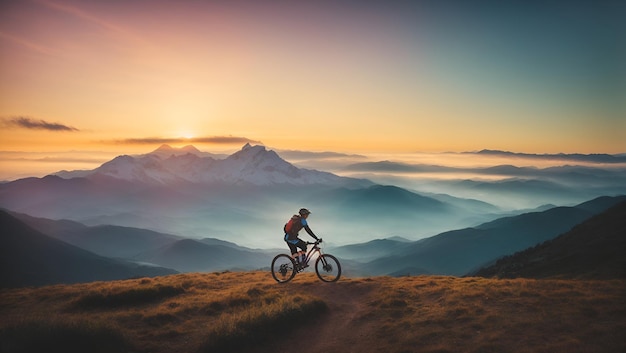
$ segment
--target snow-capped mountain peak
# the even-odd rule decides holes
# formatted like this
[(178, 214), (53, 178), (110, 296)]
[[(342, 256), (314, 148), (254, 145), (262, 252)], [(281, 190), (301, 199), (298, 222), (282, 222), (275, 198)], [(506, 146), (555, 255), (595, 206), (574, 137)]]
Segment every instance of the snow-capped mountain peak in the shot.
[(265, 147), (266, 146), (261, 145), (257, 145), (253, 146), (248, 143), (245, 144), (241, 150), (236, 152), (228, 158), (240, 159), (238, 158), (251, 158), (258, 155), (263, 154), (268, 152)]
[(236, 152), (227, 158), (228, 159), (242, 161), (248, 163), (254, 161), (260, 162), (262, 159), (267, 161), (271, 160), (275, 163), (289, 163), (284, 160), (277, 155), (274, 151), (268, 150), (264, 146), (260, 145), (251, 146), (250, 144), (246, 144), (241, 150)]
[(174, 172), (169, 170), (163, 164), (161, 157), (149, 154), (139, 157), (134, 157), (126, 155), (119, 156), (110, 161), (105, 163), (93, 171), (92, 175), (103, 175), (119, 179), (131, 181), (136, 181), (153, 184), (164, 184), (181, 179)]
[(189, 145), (179, 148), (174, 148), (167, 144), (163, 144), (158, 148), (154, 151), (152, 153), (160, 154), (161, 153), (167, 153), (176, 155), (183, 154), (191, 153), (192, 154), (201, 154), (202, 152), (198, 150), (195, 146), (191, 145)]
[[(280, 184), (303, 185), (317, 184), (334, 185), (343, 185), (347, 183), (372, 184), (367, 181), (359, 181), (352, 179), (340, 177), (333, 174), (314, 170), (300, 169), (285, 161), (272, 150), (267, 150), (265, 146), (245, 144), (242, 149), (223, 159), (216, 159), (211, 157), (191, 146), (187, 146), (181, 149), (175, 149), (165, 144), (151, 153), (138, 156), (119, 156), (95, 169), (87, 172), (81, 171), (79, 176), (105, 176), (135, 182), (154, 184), (168, 184), (182, 182), (188, 182), (200, 184), (214, 183), (229, 184), (273, 185)], [(70, 172), (66, 172), (57, 174), (65, 178), (78, 177)]]
[(172, 156), (178, 156), (182, 155), (191, 154), (200, 157), (210, 157), (220, 159), (226, 157), (223, 155), (218, 155), (198, 150), (195, 146), (189, 145), (179, 148), (172, 147), (168, 144), (164, 144), (155, 150), (149, 153), (141, 155), (139, 156), (155, 155), (161, 157), (162, 159), (166, 159)]

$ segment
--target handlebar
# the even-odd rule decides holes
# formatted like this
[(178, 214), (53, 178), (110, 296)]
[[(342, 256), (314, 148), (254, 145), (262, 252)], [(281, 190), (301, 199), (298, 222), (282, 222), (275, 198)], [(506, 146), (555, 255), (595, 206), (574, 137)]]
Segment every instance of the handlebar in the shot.
[(308, 246), (309, 245), (317, 245), (321, 243), (322, 243), (322, 238), (320, 238), (314, 242), (310, 242), (308, 241), (306, 242)]

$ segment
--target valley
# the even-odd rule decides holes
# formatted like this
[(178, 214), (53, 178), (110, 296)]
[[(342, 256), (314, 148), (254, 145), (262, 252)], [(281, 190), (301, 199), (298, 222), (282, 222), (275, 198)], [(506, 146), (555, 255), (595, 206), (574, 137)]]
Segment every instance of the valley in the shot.
[[(2, 239), (6, 256), (3, 272), (9, 286), (50, 284), (103, 279), (119, 279), (122, 272), (87, 275), (69, 268), (62, 274), (49, 265), (69, 256), (55, 248), (73, 246), (70, 257), (125, 264), (127, 273), (145, 274), (226, 271), (245, 271), (267, 269), (274, 255), (286, 251), (281, 226), (303, 204), (313, 211), (310, 221), (315, 232), (324, 239), (325, 252), (340, 256), (347, 276), (391, 275), (395, 276), (429, 274), (463, 276), (502, 258), (553, 239), (592, 217), (626, 200), (626, 196), (601, 196), (568, 206), (544, 205), (534, 209), (506, 210), (478, 199), (463, 199), (448, 195), (416, 192), (396, 186), (377, 184), (365, 179), (343, 177), (331, 173), (296, 167), (265, 147), (246, 144), (241, 150), (230, 155), (218, 155), (199, 151), (192, 146), (177, 148), (163, 146), (148, 154), (117, 157), (93, 170), (66, 171), (40, 178), (27, 178), (0, 185), (0, 206), (7, 210), (2, 219), (3, 227), (12, 231)], [(602, 175), (610, 183), (620, 179), (617, 174), (588, 167), (543, 169), (500, 166), (473, 170), (484, 173), (507, 173), (522, 176), (552, 176), (544, 180), (553, 183), (555, 174), (587, 182)], [(434, 167), (400, 165), (389, 163), (359, 164), (357, 168), (430, 170)], [(607, 156), (571, 156), (586, 163), (595, 158), (607, 162)], [(49, 279), (38, 274), (46, 269)], [(531, 180), (520, 185), (537, 184)]]

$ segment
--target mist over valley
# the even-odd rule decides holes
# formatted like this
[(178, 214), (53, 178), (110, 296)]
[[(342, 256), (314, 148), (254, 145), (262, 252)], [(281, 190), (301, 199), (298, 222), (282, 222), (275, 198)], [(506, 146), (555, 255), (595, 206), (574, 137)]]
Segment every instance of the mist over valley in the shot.
[[(99, 256), (169, 269), (176, 272), (200, 272), (230, 270), (250, 270), (266, 268), (274, 254), (287, 251), (282, 238), (282, 226), (290, 216), (303, 206), (312, 210), (311, 227), (325, 242), (326, 249), (340, 257), (349, 275), (383, 275), (428, 274), (464, 275), (500, 258), (555, 238), (574, 226), (624, 200), (626, 178), (621, 159), (609, 164), (603, 155), (594, 167), (590, 156), (569, 156), (585, 164), (537, 167), (503, 164), (488, 167), (414, 164), (385, 161), (352, 163), (353, 159), (364, 160), (365, 156), (289, 151), (285, 155), (322, 162), (339, 158), (346, 163), (338, 174), (296, 166), (264, 146), (247, 144), (238, 152), (228, 155), (203, 152), (192, 146), (176, 148), (165, 145), (148, 154), (119, 156), (93, 170), (63, 171), (40, 178), (24, 178), (0, 185), (0, 205), (26, 227)], [(468, 173), (495, 178), (454, 179)], [(447, 179), (433, 179), (428, 173), (447, 173)], [(510, 164), (520, 158), (527, 162), (534, 156), (511, 157)], [(454, 159), (482, 154), (454, 154)], [(363, 172), (375, 178), (358, 178)]]

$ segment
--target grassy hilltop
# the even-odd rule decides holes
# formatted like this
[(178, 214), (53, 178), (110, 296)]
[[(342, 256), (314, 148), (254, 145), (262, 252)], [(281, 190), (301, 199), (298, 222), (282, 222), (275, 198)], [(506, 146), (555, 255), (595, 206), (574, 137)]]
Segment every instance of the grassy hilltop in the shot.
[(0, 352), (62, 351), (67, 352), (286, 352), (398, 352), (625, 352), (626, 343), (622, 336), (626, 329), (626, 280), (557, 280), (461, 278), (440, 276), (348, 278), (332, 284), (322, 283), (312, 274), (299, 275), (289, 284), (276, 284), (268, 272), (228, 272), (224, 273), (186, 274), (119, 281), (0, 290)]

